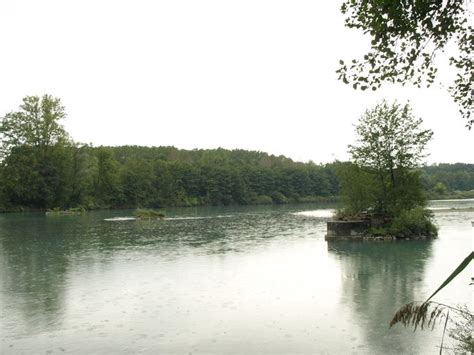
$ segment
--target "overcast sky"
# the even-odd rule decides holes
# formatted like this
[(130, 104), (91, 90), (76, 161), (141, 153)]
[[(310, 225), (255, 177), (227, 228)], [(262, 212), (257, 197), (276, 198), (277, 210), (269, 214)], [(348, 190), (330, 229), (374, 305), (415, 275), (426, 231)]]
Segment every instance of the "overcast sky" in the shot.
[(63, 1), (0, 1), (0, 116), (17, 108), (24, 96), (50, 94), (61, 98), (69, 115), (63, 124), (75, 141), (100, 145), (171, 145), (181, 148), (217, 148), (258, 150), (278, 155), (282, 154), (300, 161), (328, 162), (337, 159), (347, 159), (347, 145), (354, 141), (354, 125), (365, 110), (384, 98), (388, 100), (410, 101), (416, 116), (423, 118), (425, 126), (435, 131), (427, 162), (459, 162), (474, 163), (474, 132), (465, 129), (465, 122), (446, 91), (437, 87), (428, 90), (387, 85), (378, 92), (358, 92), (338, 81), (335, 73), (339, 59), (351, 59), (362, 55), (370, 42), (356, 31), (345, 28), (339, 9), (341, 1), (224, 1), (141, 1)]

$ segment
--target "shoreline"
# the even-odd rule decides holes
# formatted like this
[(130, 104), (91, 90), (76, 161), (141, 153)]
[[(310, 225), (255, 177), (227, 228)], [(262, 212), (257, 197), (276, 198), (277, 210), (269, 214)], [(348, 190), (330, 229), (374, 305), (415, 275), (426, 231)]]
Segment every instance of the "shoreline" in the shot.
[[(332, 204), (341, 202), (341, 198), (338, 196), (333, 196), (331, 197), (321, 197), (318, 201), (318, 199), (311, 201), (292, 201), (280, 204), (273, 203), (263, 204), (241, 204), (219, 205), (210, 205), (180, 206), (165, 206), (153, 208), (152, 209), (180, 208), (213, 207), (259, 206), (282, 205), (321, 204)], [(51, 211), (48, 209), (31, 208), (21, 207), (16, 207), (18, 208), (0, 210), (0, 214), (19, 213), (38, 213)], [(451, 208), (437, 207), (425, 207), (433, 213), (448, 212), (474, 212), (474, 207)], [(108, 211), (106, 210), (114, 211), (127, 210), (141, 208), (139, 207), (134, 207), (126, 206), (128, 207), (106, 208), (94, 208), (85, 210), (85, 212), (96, 211)], [(458, 199), (448, 198), (446, 199), (431, 199), (427, 202), (441, 202), (464, 201), (474, 201), (474, 198), (460, 198)]]

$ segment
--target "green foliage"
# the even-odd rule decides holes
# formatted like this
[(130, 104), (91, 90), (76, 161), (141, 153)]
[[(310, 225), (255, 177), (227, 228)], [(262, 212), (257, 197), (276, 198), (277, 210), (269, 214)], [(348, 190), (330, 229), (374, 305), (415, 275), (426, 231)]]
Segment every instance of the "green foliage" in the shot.
[(368, 230), (368, 234), (371, 236), (378, 237), (383, 237), (391, 235), (390, 229), (387, 225), (387, 227), (372, 227)]
[(258, 195), (260, 196), (255, 196), (257, 197), (253, 200), (252, 201), (253, 204), (259, 205), (272, 204), (273, 202), (272, 198), (270, 196), (264, 195)]
[(0, 121), (0, 163), (3, 168), (1, 175), (4, 183), (3, 190), (5, 205), (22, 206), (33, 208), (46, 208), (62, 204), (67, 194), (67, 172), (70, 160), (69, 139), (67, 134), (59, 123), (66, 115), (59, 99), (46, 95), (41, 98), (34, 96), (28, 96), (23, 99), (23, 103), (16, 112), (7, 113)]
[(426, 197), (421, 184), (420, 177), (420, 172), (417, 170), (412, 170), (398, 169), (395, 173), (396, 182), (388, 186), (390, 187), (387, 193), (390, 208), (388, 209), (393, 216), (397, 216), (402, 212), (426, 205)]
[(409, 105), (401, 105), (397, 103), (389, 104), (384, 100), (372, 109), (366, 111), (364, 115), (360, 118), (356, 128), (357, 140), (355, 145), (349, 145), (349, 150), (355, 163), (360, 166), (372, 168), (378, 171), (386, 171), (391, 172), (396, 169), (412, 169), (419, 166), (421, 160), (425, 157), (424, 152), (425, 147), (431, 138), (433, 134), (431, 130), (421, 130), (422, 120), (415, 118)]
[[(294, 202), (324, 202), (336, 200), (341, 188), (352, 213), (372, 208), (370, 201), (379, 201), (382, 192), (373, 168), (361, 168), (351, 164), (337, 163), (321, 165), (295, 162), (288, 158), (254, 151), (216, 149), (210, 150), (182, 150), (172, 147), (141, 147), (137, 146), (97, 147), (72, 143), (58, 122), (66, 116), (59, 100), (46, 95), (43, 99), (27, 97), (17, 113), (11, 113), (2, 118), (2, 145), (5, 155), (0, 162), (0, 211), (31, 209), (68, 208), (81, 206), (86, 209), (111, 208), (122, 208), (180, 206), (287, 203)], [(424, 167), (422, 178), (423, 188), (430, 190), (439, 181), (444, 183), (450, 192), (474, 187), (474, 165), (465, 164), (445, 165), (441, 164), (435, 167)], [(397, 206), (413, 207), (412, 200), (419, 201), (420, 197), (416, 189), (406, 190), (419, 185), (405, 182), (415, 178), (416, 171), (405, 175), (397, 168), (395, 178), (401, 182), (394, 187)], [(407, 195), (417, 197), (404, 200), (400, 196), (404, 190)], [(35, 127), (40, 133), (36, 134), (30, 126)], [(343, 167), (349, 168), (346, 172), (341, 172)]]
[(363, 212), (367, 211), (373, 207), (377, 194), (377, 185), (374, 174), (372, 174), (356, 165), (351, 163), (340, 163), (336, 169), (340, 184), (340, 191), (344, 207), (344, 211), (340, 211), (339, 216), (359, 216)]
[(349, 151), (356, 166), (347, 166), (340, 171), (342, 193), (347, 204), (347, 208), (357, 213), (365, 209), (371, 209), (373, 213), (385, 216), (395, 216), (403, 211), (424, 205), (425, 201), (418, 172), (413, 170), (419, 166), (424, 154), (425, 147), (432, 136), (431, 130), (421, 130), (422, 119), (415, 119), (408, 105), (402, 106), (396, 103), (390, 105), (384, 101), (372, 109), (367, 111), (360, 119), (356, 127), (357, 139), (355, 145), (349, 145)]
[(289, 202), (288, 198), (280, 192), (279, 191), (275, 191), (271, 193), (271, 198), (274, 204), (285, 204)]
[(2, 118), (0, 129), (3, 157), (0, 161), (0, 210), (14, 210), (18, 208), (35, 209), (48, 209), (58, 206), (63, 210), (72, 207), (82, 206), (87, 209), (108, 208), (133, 208), (140, 206), (155, 208), (166, 206), (225, 205), (237, 204), (284, 203), (291, 201), (326, 198), (338, 191), (337, 182), (333, 179), (330, 166), (298, 163), (282, 156), (274, 156), (261, 152), (219, 149), (211, 150), (182, 150), (172, 147), (142, 147), (134, 146), (112, 147), (94, 147), (73, 143), (58, 122), (66, 116), (64, 109), (59, 100), (46, 95), (42, 98), (26, 96), (18, 112), (9, 113)]
[(428, 196), (432, 199), (449, 198), (474, 198), (474, 164), (469, 164), (457, 163), (455, 164), (440, 164), (424, 167), (422, 169), (421, 181), (424, 189), (428, 192)]
[[(83, 205), (86, 209), (109, 208), (135, 208), (139, 206), (151, 208), (183, 206), (241, 204), (266, 204), (292, 202), (334, 202), (341, 191), (346, 203), (350, 201), (352, 215), (370, 208), (370, 201), (380, 194), (376, 177), (369, 169), (361, 169), (353, 164), (337, 163), (322, 165), (295, 163), (288, 159), (282, 164), (281, 157), (274, 157), (256, 152), (235, 151), (224, 150), (190, 151), (167, 147), (96, 147), (68, 144), (69, 145), (51, 147), (47, 174), (41, 161), (39, 148), (24, 146), (15, 147), (0, 166), (0, 209), (13, 210), (20, 207), (45, 209), (59, 206), (64, 209)], [(457, 170), (457, 165), (444, 165), (442, 174), (428, 167), (423, 168), (423, 188), (428, 189), (432, 183), (426, 184), (427, 179), (442, 177), (450, 181), (451, 186), (471, 186), (462, 179), (463, 175)], [(216, 163), (210, 163), (213, 152), (217, 153)], [(399, 184), (400, 189), (407, 189), (411, 184)], [(366, 190), (370, 190), (368, 201), (364, 200)], [(200, 156), (207, 156), (204, 164)], [(344, 175), (343, 168), (349, 169)], [(450, 191), (445, 197), (452, 196)]]
[(76, 207), (72, 207), (68, 209), (68, 211), (73, 212), (83, 213), (87, 210), (84, 207), (80, 206)]
[(93, 176), (93, 188), (94, 194), (98, 207), (105, 208), (116, 206), (120, 206), (120, 202), (122, 201), (122, 192), (120, 186), (120, 167), (113, 155), (113, 149), (106, 147), (99, 147), (94, 152), (96, 161)]
[(411, 210), (402, 210), (399, 215), (394, 218), (389, 228), (389, 234), (399, 237), (426, 236), (437, 236), (437, 228), (433, 222), (433, 215), (431, 211), (419, 207)]
[(50, 147), (60, 144), (66, 143), (69, 139), (67, 134), (64, 129), (58, 122), (67, 116), (66, 115), (60, 100), (49, 95), (45, 95), (41, 98), (34, 96), (28, 96), (23, 99), (23, 103), (16, 112), (11, 112), (2, 117), (0, 123), (0, 135), (1, 141), (0, 160), (6, 157), (14, 147), (27, 146), (41, 148), (44, 153)]
[(158, 218), (161, 219), (165, 217), (165, 214), (162, 212), (150, 209), (138, 209), (134, 211), (134, 216), (140, 219), (154, 219)]
[(455, 319), (453, 327), (449, 330), (449, 336), (454, 339), (458, 342), (453, 351), (457, 354), (470, 354), (474, 353), (474, 314), (472, 314), (466, 306), (460, 306), (459, 308), (460, 312), (458, 312), (460, 316), (458, 320)]
[(474, 35), (471, 16), (470, 1), (411, 1), (389, 0), (345, 0), (340, 11), (346, 16), (345, 25), (350, 28), (358, 29), (371, 36), (371, 49), (360, 59), (354, 59), (349, 63), (341, 61), (337, 71), (339, 80), (352, 85), (354, 89), (369, 90), (377, 90), (384, 82), (405, 84), (411, 83), (419, 87), (423, 85), (430, 86), (435, 82), (437, 74), (436, 55), (444, 50), (452, 42), (451, 49), (457, 49), (456, 54), (449, 59), (449, 63), (457, 73), (453, 83), (449, 90), (455, 102), (459, 105), (461, 113), (465, 119), (468, 127), (472, 126), (473, 95), (474, 69), (471, 51), (474, 46)]
[(445, 195), (448, 191), (448, 190), (445, 184), (441, 182), (437, 182), (433, 188), (433, 192), (437, 194), (438, 195)]

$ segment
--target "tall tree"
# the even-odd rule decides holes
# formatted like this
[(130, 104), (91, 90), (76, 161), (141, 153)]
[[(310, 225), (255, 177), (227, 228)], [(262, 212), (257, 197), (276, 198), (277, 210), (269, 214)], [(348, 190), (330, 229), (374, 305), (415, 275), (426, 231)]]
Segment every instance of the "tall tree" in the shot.
[(122, 199), (122, 194), (121, 187), (119, 183), (120, 179), (120, 167), (113, 155), (113, 150), (108, 147), (100, 147), (96, 149), (96, 159), (97, 165), (95, 170), (94, 168), (94, 195), (99, 208), (118, 206)]
[(39, 148), (44, 151), (51, 146), (69, 141), (68, 135), (62, 126), (59, 121), (66, 117), (65, 109), (59, 98), (55, 98), (50, 95), (45, 95), (41, 98), (37, 96), (26, 96), (20, 106), (18, 111), (8, 113), (0, 120), (0, 159), (9, 154), (13, 147), (24, 145)]
[(408, 104), (402, 106), (397, 103), (389, 104), (384, 101), (374, 108), (365, 112), (356, 127), (357, 139), (355, 145), (349, 145), (349, 151), (355, 164), (361, 168), (369, 171), (377, 177), (380, 194), (377, 198), (377, 209), (383, 213), (394, 214), (401, 210), (413, 208), (422, 201), (421, 192), (421, 187), (417, 173), (412, 170), (418, 167), (425, 156), (424, 151), (426, 146), (433, 134), (431, 130), (421, 129), (422, 120), (414, 117)]
[(66, 117), (65, 111), (59, 99), (46, 94), (42, 98), (35, 96), (26, 96), (18, 111), (8, 113), (0, 119), (0, 162), (4, 168), (3, 176), (6, 181), (6, 190), (11, 204), (14, 204), (38, 208), (45, 208), (57, 206), (66, 199), (67, 189), (67, 172), (70, 159), (68, 150), (64, 148), (70, 143), (69, 137), (59, 121)]
[(337, 71), (340, 80), (347, 84), (351, 83), (355, 89), (365, 90), (370, 88), (375, 91), (385, 82), (411, 83), (419, 87), (423, 85), (429, 86), (435, 82), (438, 68), (435, 62), (436, 56), (450, 45), (450, 50), (457, 49), (449, 59), (449, 63), (456, 71), (456, 77), (449, 90), (454, 100), (459, 106), (461, 114), (466, 120), (466, 124), (470, 128), (474, 122), (473, 116), (474, 72), (472, 49), (474, 45), (474, 32), (472, 24), (472, 0), (419, 0), (415, 1), (399, 0), (345, 0), (340, 11), (346, 16), (345, 25), (350, 28), (358, 29), (371, 36), (371, 49), (360, 59), (354, 59), (349, 63), (340, 60), (340, 67)]

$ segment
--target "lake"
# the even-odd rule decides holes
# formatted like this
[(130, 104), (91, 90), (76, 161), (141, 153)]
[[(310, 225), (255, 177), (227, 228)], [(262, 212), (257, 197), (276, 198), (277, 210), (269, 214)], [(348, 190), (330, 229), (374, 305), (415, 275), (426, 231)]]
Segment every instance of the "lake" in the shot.
[[(472, 249), (474, 211), (459, 212), (446, 210), (455, 207), (474, 207), (474, 200), (431, 202), (439, 228), (439, 238), (433, 241), (412, 241), (348, 243), (326, 243), (324, 239), (330, 206), (306, 205), (166, 209), (168, 219), (145, 221), (108, 221), (104, 219), (130, 216), (132, 211), (111, 211), (91, 212), (81, 216), (46, 216), (42, 214), (0, 214), (0, 353), (5, 354), (67, 353), (86, 354), (128, 354), (132, 353), (169, 354), (231, 353), (240, 354), (268, 353), (357, 354), (432, 354), (439, 351), (441, 325), (433, 330), (414, 331), (398, 325), (391, 329), (388, 324), (396, 310), (405, 303), (415, 300), (423, 300), (433, 292)], [(466, 269), (456, 280), (435, 297), (436, 301), (451, 304), (471, 304), (470, 273)]]

